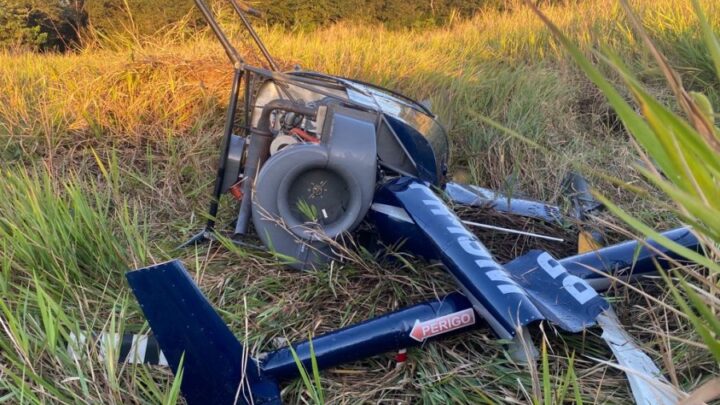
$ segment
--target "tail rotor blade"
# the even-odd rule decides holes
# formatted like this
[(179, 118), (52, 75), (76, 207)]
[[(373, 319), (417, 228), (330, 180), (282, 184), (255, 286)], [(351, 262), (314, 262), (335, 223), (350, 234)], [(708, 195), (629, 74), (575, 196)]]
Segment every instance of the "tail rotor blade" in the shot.
[(183, 378), (181, 386), (182, 393), (189, 404), (263, 404), (280, 403), (279, 387), (276, 382), (261, 375), (254, 359), (243, 358), (243, 347), (201, 292), (178, 260), (168, 262), (129, 272), (126, 276), (171, 368), (177, 373), (182, 358)]

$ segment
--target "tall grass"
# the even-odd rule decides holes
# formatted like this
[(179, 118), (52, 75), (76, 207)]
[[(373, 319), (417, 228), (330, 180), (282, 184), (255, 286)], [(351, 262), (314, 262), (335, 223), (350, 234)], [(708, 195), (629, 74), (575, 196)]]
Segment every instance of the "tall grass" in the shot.
[[(621, 77), (639, 108), (639, 112), (619, 94), (617, 90), (566, 35), (537, 8), (532, 8), (563, 44), (584, 72), (601, 89), (620, 117), (625, 127), (641, 148), (647, 165), (637, 168), (653, 185), (668, 195), (677, 206), (676, 214), (704, 240), (704, 252), (695, 252), (659, 235), (651, 225), (644, 224), (603, 196), (598, 196), (611, 210), (638, 231), (657, 240), (660, 244), (693, 261), (697, 266), (680, 266), (672, 274), (662, 273), (676, 305), (693, 326), (697, 336), (716, 363), (720, 365), (720, 283), (720, 160), (720, 129), (716, 125), (716, 112), (705, 94), (688, 92), (684, 86), (681, 77), (659, 50), (626, 0), (622, 4), (635, 31), (663, 74), (675, 98), (677, 114), (654, 97), (616, 53), (608, 50), (598, 56)], [(693, 0), (692, 4), (716, 80), (720, 82), (720, 40), (714, 32), (699, 1)], [(698, 403), (720, 398), (720, 376), (706, 381), (685, 403)]]
[(0, 389), (9, 400), (26, 403), (69, 402), (83, 403), (98, 402), (124, 402), (128, 385), (121, 381), (131, 375), (144, 381), (145, 385), (157, 385), (153, 379), (126, 372), (110, 356), (99, 360), (98, 348), (91, 345), (80, 350), (85, 353), (82, 358), (72, 358), (66, 350), (72, 334), (79, 335), (89, 332), (122, 332), (126, 320), (139, 317), (128, 310), (130, 300), (122, 275), (128, 269), (148, 262), (147, 239), (136, 207), (121, 199), (114, 199), (110, 189), (100, 189), (95, 182), (73, 176), (58, 180), (48, 169), (31, 167), (4, 170), (0, 182), (0, 262), (3, 268), (0, 278), (2, 297), (0, 304), (0, 372)]
[[(363, 79), (400, 90), (419, 99), (431, 99), (433, 107), (452, 132), (456, 166), (467, 170), (476, 182), (489, 182), (496, 186), (508, 178), (516, 178), (521, 188), (548, 198), (558, 191), (539, 185), (560, 183), (554, 172), (540, 171), (545, 178), (541, 182), (534, 167), (519, 167), (515, 162), (539, 162), (562, 167), (573, 154), (595, 162), (623, 153), (624, 139), (595, 139), (587, 134), (608, 133), (601, 128), (615, 122), (605, 103), (595, 98), (587, 83), (567, 62), (561, 47), (527, 9), (518, 5), (509, 13), (489, 12), (447, 28), (428, 31), (390, 31), (382, 28), (342, 24), (311, 33), (294, 33), (261, 29), (261, 36), (285, 68), (295, 66)], [(156, 155), (165, 155), (168, 142), (175, 140), (196, 152), (207, 145), (207, 136), (218, 131), (219, 109), (225, 102), (230, 70), (217, 43), (206, 35), (187, 36), (171, 29), (158, 38), (134, 40), (70, 56), (0, 55), (0, 82), (8, 85), (0, 94), (0, 133), (7, 142), (0, 142), (0, 150), (5, 160), (38, 157), (66, 158), (68, 149), (78, 155), (88, 145), (115, 143), (137, 148), (152, 148)], [(576, 42), (587, 48), (601, 43), (617, 50), (640, 69), (648, 66), (648, 57), (633, 47), (637, 40), (623, 21), (619, 6), (611, 0), (548, 7), (545, 11)], [(704, 85), (710, 80), (707, 59), (697, 45), (700, 40), (690, 18), (688, 4), (682, 0), (665, 0), (649, 2), (641, 1), (643, 22), (689, 73), (693, 83)], [(476, 119), (473, 112), (503, 122), (522, 133), (544, 141), (561, 151), (566, 157), (546, 157), (506, 140), (503, 134)], [(249, 41), (237, 41), (242, 53), (258, 63)], [(646, 70), (643, 74), (654, 80), (660, 78), (658, 73)], [(705, 1), (710, 11), (718, 7), (711, 1)], [(238, 33), (238, 25), (227, 25), (231, 32)]]
[[(0, 293), (0, 402), (81, 403), (173, 402), (178, 392), (167, 370), (125, 366), (101, 358), (92, 346), (79, 361), (69, 357), (64, 347), (70, 332), (143, 330), (143, 319), (124, 282), (123, 271), (169, 257), (167, 248), (197, 229), (209, 189), (230, 79), (230, 67), (218, 45), (207, 33), (191, 34), (180, 24), (147, 39), (131, 34), (130, 39), (100, 38), (86, 50), (66, 55), (0, 54)], [(454, 172), (458, 179), (527, 193), (537, 198), (556, 199), (564, 171), (578, 161), (634, 184), (651, 183), (628, 166), (638, 158), (611, 107), (569, 59), (562, 45), (529, 10), (517, 4), (510, 13), (489, 12), (441, 29), (425, 31), (391, 31), (376, 27), (341, 24), (312, 33), (289, 33), (260, 27), (260, 34), (284, 68), (303, 67), (379, 83), (422, 100), (427, 98), (451, 132)], [(314, 392), (298, 381), (285, 391), (291, 402), (323, 393), (326, 402), (341, 402), (352, 396), (364, 401), (451, 402), (545, 401), (542, 386), (555, 390), (550, 402), (574, 399), (623, 403), (629, 397), (623, 378), (587, 359), (609, 355), (597, 336), (549, 336), (542, 367), (566, 371), (538, 378), (508, 362), (496, 340), (482, 331), (410, 352), (408, 366), (399, 369), (382, 357), (313, 378)], [(211, 246), (179, 253), (194, 266), (199, 284), (236, 331), (249, 319), (251, 351), (263, 349), (274, 336), (301, 338), (366, 318), (453, 289), (453, 284), (438, 270), (404, 258), (404, 265), (333, 268), (322, 274), (297, 274), (284, 271), (272, 261), (238, 248), (229, 252)], [(665, 102), (672, 99), (672, 91), (614, 0), (597, 0), (542, 8), (585, 54), (602, 45), (617, 53), (650, 94)], [(646, 30), (679, 71), (690, 90), (704, 91), (714, 106), (720, 98), (719, 82), (690, 4), (683, 0), (639, 0), (632, 2)], [(691, 390), (717, 367), (700, 348), (687, 318), (675, 319), (660, 308), (648, 307), (641, 297), (623, 290), (617, 292), (619, 315), (658, 350), (679, 385)], [(601, 184), (603, 193), (660, 229), (675, 220), (659, 202), (644, 199), (611, 184)], [(488, 117), (532, 138), (550, 153), (530, 149), (479, 118)], [(240, 41), (239, 27), (220, 11), (248, 61), (257, 62), (248, 42)], [(703, 0), (712, 27), (720, 26), (717, 3)], [(613, 84), (627, 77), (603, 65)], [(620, 95), (626, 99), (634, 93), (621, 88)], [(656, 291), (662, 301), (672, 298)]]

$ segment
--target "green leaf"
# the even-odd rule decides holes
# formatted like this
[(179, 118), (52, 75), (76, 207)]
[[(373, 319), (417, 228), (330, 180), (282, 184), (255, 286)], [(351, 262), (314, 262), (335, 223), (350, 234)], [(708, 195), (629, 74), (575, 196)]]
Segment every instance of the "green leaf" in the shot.
[(552, 405), (551, 375), (550, 376), (549, 363), (547, 349), (545, 340), (543, 338), (541, 347), (542, 357), (542, 361), (543, 393), (543, 397), (544, 405)]
[(180, 360), (177, 371), (174, 378), (171, 386), (163, 402), (164, 405), (172, 405), (177, 403), (180, 397), (180, 393), (181, 385), (183, 377), (184, 369), (183, 365), (184, 363), (184, 357), (185, 353), (183, 353)]
[(625, 126), (648, 150), (653, 157), (658, 160), (668, 160), (666, 152), (654, 141), (655, 139), (653, 132), (645, 121), (636, 113), (632, 107), (603, 75), (583, 54), (579, 48), (574, 44), (535, 6), (528, 2), (529, 6), (548, 27), (556, 38), (560, 41), (581, 69), (594, 84), (603, 92)]
[(702, 319), (707, 323), (713, 334), (720, 338), (720, 321), (710, 308), (688, 282), (681, 278), (679, 281), (686, 293), (690, 302), (695, 308)]
[(321, 384), (319, 368), (314, 349), (312, 338), (310, 336), (309, 341), (309, 346), (311, 358), (311, 366), (313, 374), (315, 385), (315, 390), (317, 397), (319, 403), (324, 404), (325, 402), (324, 397), (324, 393), (322, 389), (322, 384)]
[[(720, 362), (720, 340), (709, 330), (707, 324), (700, 318), (696, 315), (694, 311), (680, 294), (676, 287), (672, 283), (668, 275), (661, 270), (660, 273), (668, 285), (675, 300), (681, 308), (683, 312), (688, 318), (693, 325), (696, 331), (700, 336), (717, 362)], [(683, 289), (689, 297), (695, 296), (698, 300), (697, 293), (684, 287)]]
[(574, 397), (576, 405), (583, 405), (583, 402), (580, 390), (580, 387), (574, 367), (574, 353), (572, 358), (571, 356), (568, 366), (568, 373), (570, 374), (573, 387)]
[(705, 15), (700, 4), (699, 0), (692, 0), (692, 4), (698, 17), (705, 44), (707, 48), (715, 67), (716, 73), (720, 80), (720, 43)]
[(313, 385), (309, 375), (303, 364), (292, 345), (289, 346), (290, 351), (298, 369), (304, 386), (312, 398), (316, 405), (320, 405), (324, 403), (324, 400), (319, 380), (319, 372), (314, 352), (311, 345), (311, 361), (314, 375), (317, 386)]
[(607, 207), (610, 211), (639, 232), (649, 237), (662, 246), (686, 258), (706, 267), (714, 272), (720, 272), (720, 265), (701, 254), (679, 244), (667, 238), (660, 233), (649, 227), (633, 217), (601, 195), (596, 193), (592, 193), (596, 198)]
[(656, 160), (668, 177), (678, 174), (681, 169), (680, 162), (672, 159), (668, 159), (667, 153), (658, 156), (654, 151), (659, 141), (668, 146), (662, 149), (666, 152), (671, 152), (674, 156), (679, 156), (678, 146), (669, 139), (674, 138), (680, 141), (682, 145), (687, 146), (684, 150), (690, 151), (696, 155), (696, 159), (707, 167), (712, 167), (714, 171), (720, 172), (720, 162), (717, 158), (714, 149), (707, 144), (705, 140), (694, 128), (652, 97), (630, 72), (628, 67), (622, 62), (618, 56), (609, 51), (607, 57), (601, 55), (601, 58), (617, 71), (632, 91), (637, 100), (641, 105), (647, 119), (651, 121), (652, 133), (650, 137), (640, 136), (631, 130), (631, 134), (635, 136), (641, 144), (647, 149), (649, 154)]
[(668, 182), (656, 176), (644, 169), (638, 168), (649, 180), (669, 196), (677, 203), (688, 211), (695, 218), (700, 221), (698, 225), (702, 227), (703, 233), (709, 236), (715, 240), (720, 242), (720, 210), (706, 204), (694, 196), (687, 193), (673, 186)]

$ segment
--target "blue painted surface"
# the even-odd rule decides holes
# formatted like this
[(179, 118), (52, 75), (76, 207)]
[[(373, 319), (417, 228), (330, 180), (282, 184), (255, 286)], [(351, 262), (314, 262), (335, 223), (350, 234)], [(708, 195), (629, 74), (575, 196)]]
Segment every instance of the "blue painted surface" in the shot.
[[(645, 247), (643, 243), (633, 240), (605, 247), (595, 251), (559, 259), (559, 263), (571, 274), (588, 281), (598, 290), (605, 289), (592, 284), (607, 279), (606, 275), (616, 276), (650, 274), (657, 272), (656, 264), (663, 268), (669, 268), (673, 264), (660, 257), (666, 255), (675, 260), (684, 259), (650, 238), (647, 242), (651, 248)], [(442, 259), (436, 250), (426, 248), (431, 242), (417, 223), (405, 221), (371, 209), (368, 219), (375, 226), (382, 241), (387, 244), (400, 244), (401, 249), (430, 261)], [(701, 248), (698, 240), (688, 228), (682, 227), (663, 232), (663, 236), (691, 250), (699, 252)], [(397, 189), (397, 184), (410, 180), (395, 180), (380, 187), (376, 193), (374, 201), (376, 203), (397, 207), (406, 212), (392, 189)]]
[[(587, 280), (601, 278), (603, 275), (589, 269), (595, 269), (614, 276), (620, 276), (631, 273), (635, 275), (655, 273), (658, 265), (665, 269), (669, 268), (674, 265), (660, 256), (666, 255), (675, 260), (684, 260), (681, 256), (660, 245), (656, 240), (648, 239), (649, 248), (636, 240), (629, 241), (605, 247), (598, 250), (558, 260), (570, 273)], [(697, 252), (701, 252), (701, 245), (696, 236), (687, 228), (683, 227), (663, 232), (662, 235), (680, 245)]]
[(248, 400), (251, 394), (244, 390), (239, 390), (243, 367), (243, 347), (197, 287), (178, 260), (173, 261), (130, 272), (126, 276), (135, 295), (174, 373), (176, 374), (184, 353), (182, 393), (189, 404), (234, 404), (238, 393), (238, 404), (280, 404), (279, 387), (274, 380), (262, 376), (254, 360), (248, 360), (245, 369), (245, 376), (252, 389), (252, 401)]
[(609, 308), (607, 301), (602, 297), (583, 279), (571, 274), (555, 259), (546, 252), (538, 250), (534, 250), (504, 265), (504, 267), (516, 282), (524, 289), (531, 300), (541, 312), (545, 318), (563, 330), (578, 333), (588, 327), (596, 324), (596, 319), (598, 315)]
[(417, 232), (423, 235), (426, 242), (421, 244), (422, 250), (427, 254), (435, 255), (445, 266), (458, 283), (459, 287), (471, 301), (476, 311), (488, 321), (498, 335), (504, 338), (511, 338), (519, 327), (545, 318), (530, 300), (524, 291), (493, 258), (491, 254), (475, 235), (468, 231), (456, 216), (430, 188), (412, 178), (399, 178), (388, 183), (384, 188), (386, 198), (395, 200), (407, 213), (417, 225)]
[[(343, 363), (355, 361), (404, 348), (416, 346), (423, 343), (409, 337), (416, 320), (420, 322), (472, 308), (470, 302), (460, 293), (453, 293), (438, 300), (433, 300), (409, 307), (313, 338), (312, 342), (318, 364), (321, 369), (333, 367)], [(288, 346), (267, 354), (261, 364), (262, 372), (279, 380), (294, 378), (298, 376), (298, 369)], [(310, 341), (306, 341), (291, 345), (307, 369), (311, 370)], [(478, 326), (478, 323), (452, 331), (453, 334), (463, 332)], [(449, 336), (442, 333), (443, 337)]]
[[(402, 178), (386, 185), (376, 193), (375, 202), (402, 208), (407, 216), (402, 220), (371, 210), (371, 216), (382, 237), (389, 241), (407, 240), (403, 247), (430, 260), (441, 260), (457, 280), (465, 295), (454, 293), (442, 298), (413, 306), (316, 337), (312, 343), (321, 369), (422, 343), (409, 336), (416, 323), (472, 308), (476, 313), (476, 323), (451, 332), (458, 333), (477, 327), (484, 317), (501, 337), (508, 337), (507, 328), (541, 319), (548, 319), (568, 330), (579, 330), (592, 323), (593, 319), (607, 304), (594, 296), (577, 306), (560, 290), (572, 285), (580, 296), (587, 291), (584, 285), (568, 277), (589, 281), (606, 277), (588, 270), (588, 266), (613, 275), (630, 266), (636, 275), (656, 271), (656, 264), (667, 267), (670, 263), (657, 259), (657, 254), (633, 240), (584, 254), (546, 262), (556, 270), (544, 273), (537, 272), (542, 252), (531, 252), (503, 266), (494, 262), (484, 246), (458, 222), (456, 217), (428, 187), (413, 179)], [(254, 404), (280, 404), (280, 391), (276, 381), (297, 377), (298, 369), (288, 347), (269, 353), (259, 364), (252, 358), (243, 366), (243, 347), (190, 278), (178, 260), (127, 273), (127, 278), (172, 369), (176, 373), (184, 352), (183, 394), (189, 404), (234, 404), (244, 368), (246, 385), (252, 391), (241, 390), (237, 401), (241, 404), (249, 403), (250, 394)], [(665, 236), (690, 249), (699, 250), (698, 240), (685, 228), (666, 231)], [(302, 363), (310, 368), (310, 344), (306, 341), (293, 345)], [(669, 251), (651, 240), (650, 245), (661, 252)]]
[[(386, 114), (386, 117), (391, 127), (410, 155), (417, 165), (418, 176), (421, 180), (426, 181), (439, 186), (443, 180), (444, 176), (442, 167), (445, 163), (446, 154), (436, 153), (431, 143), (431, 139), (425, 136), (445, 136), (443, 129), (441, 135), (429, 133), (424, 134), (419, 131), (419, 126), (410, 125), (396, 117)], [(422, 116), (427, 121), (432, 119)]]

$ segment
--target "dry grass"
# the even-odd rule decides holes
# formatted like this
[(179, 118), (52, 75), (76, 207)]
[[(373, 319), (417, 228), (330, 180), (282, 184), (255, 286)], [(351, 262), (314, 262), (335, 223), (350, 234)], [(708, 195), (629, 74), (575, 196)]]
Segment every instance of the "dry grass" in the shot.
[[(217, 43), (203, 35), (190, 35), (177, 28), (152, 39), (118, 39), (72, 55), (0, 54), (0, 160), (6, 171), (0, 180), (0, 285), (3, 296), (0, 319), (0, 402), (140, 403), (164, 401), (170, 388), (166, 370), (113, 366), (92, 354), (76, 363), (61, 350), (62, 337), (73, 330), (141, 330), (145, 322), (122, 279), (124, 270), (175, 256), (172, 246), (200, 228), (210, 186), (231, 72)], [(430, 32), (398, 31), (342, 24), (312, 33), (289, 34), (261, 28), (261, 35), (284, 68), (296, 65), (382, 84), (420, 99), (432, 99), (433, 108), (449, 128), (453, 144), (453, 170), (460, 179), (557, 202), (564, 171), (579, 165), (589, 174), (608, 173), (633, 184), (645, 183), (629, 166), (637, 157), (605, 101), (569, 63), (561, 49), (531, 12), (518, 6), (512, 14), (489, 13)], [(413, 260), (380, 263), (365, 257), (316, 273), (289, 272), (263, 252), (212, 245), (180, 252), (181, 258), (238, 335), (249, 318), (252, 350), (267, 349), (273, 337), (305, 338), (455, 289), (441, 269)], [(533, 401), (533, 371), (511, 363), (494, 337), (485, 329), (411, 351), (407, 366), (397, 369), (388, 355), (322, 373), (327, 402), (522, 403)], [(618, 286), (611, 294), (623, 321), (678, 384), (688, 391), (719, 370), (713, 361), (692, 343), (696, 340), (686, 320), (648, 301), (643, 295)], [(574, 396), (561, 394), (571, 355), (580, 393), (585, 402), (627, 403), (629, 395), (623, 374), (589, 358), (611, 356), (594, 329), (583, 335), (563, 334), (547, 328), (555, 403)], [(624, 23), (621, 10), (612, 0), (601, 0), (545, 9), (552, 19), (584, 47), (606, 45), (622, 54), (662, 98), (667, 92)], [(680, 0), (637, 0), (644, 22), (692, 87), (700, 88), (717, 101), (720, 84), (708, 79), (709, 63), (701, 51), (689, 6)], [(600, 183), (604, 193), (638, 215), (664, 229), (675, 221), (658, 201), (636, 197), (610, 184)], [(509, 258), (532, 246), (527, 239), (481, 234), (500, 258)], [(550, 153), (533, 149), (484, 124), (479, 117), (490, 117), (542, 144)], [(292, 382), (284, 391), (288, 404), (309, 400), (301, 382)], [(665, 302), (666, 292), (650, 284), (647, 292)], [(707, 5), (717, 27), (717, 5), (708, 0)], [(484, 215), (483, 221), (502, 224), (503, 218)], [(242, 53), (250, 56), (249, 44), (243, 42)], [(222, 207), (229, 219), (232, 206)], [(543, 228), (543, 233), (568, 231)]]

